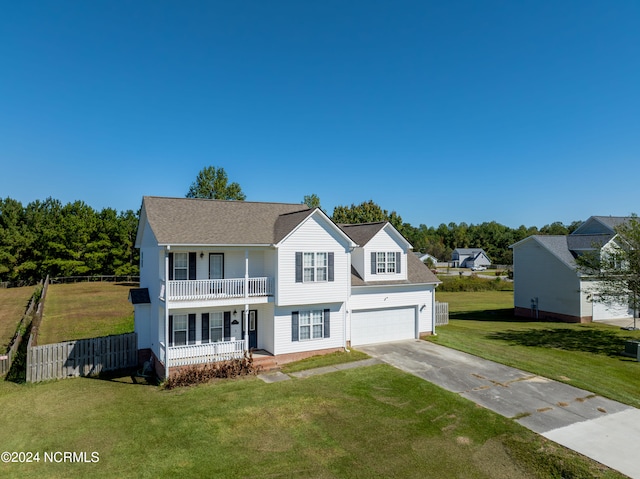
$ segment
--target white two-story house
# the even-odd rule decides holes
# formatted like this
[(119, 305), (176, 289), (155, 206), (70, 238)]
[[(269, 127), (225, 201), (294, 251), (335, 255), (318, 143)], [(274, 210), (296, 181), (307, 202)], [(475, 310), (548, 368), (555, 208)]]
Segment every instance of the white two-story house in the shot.
[(263, 353), (280, 357), (331, 352), (354, 345), (418, 337), (434, 330), (434, 292), (438, 279), (411, 251), (411, 246), (390, 223), (338, 226), (318, 208), (309, 209), (306, 205), (155, 197), (143, 197), (136, 246), (140, 251), (140, 287), (130, 293), (135, 310), (135, 328), (141, 353), (155, 357), (158, 372), (167, 377), (172, 368), (241, 356), (246, 350), (259, 350)]

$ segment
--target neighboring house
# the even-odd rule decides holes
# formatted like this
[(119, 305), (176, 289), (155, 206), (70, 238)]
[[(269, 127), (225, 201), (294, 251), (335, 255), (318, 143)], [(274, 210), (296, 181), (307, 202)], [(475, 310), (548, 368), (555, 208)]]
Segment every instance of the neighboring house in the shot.
[(361, 344), (419, 337), (421, 333), (433, 333), (436, 277), (411, 251), (411, 244), (389, 223), (338, 226), (318, 208), (309, 209), (305, 205), (156, 197), (143, 197), (136, 244), (140, 251), (140, 288), (132, 291), (131, 297), (135, 307), (135, 328), (141, 353), (154, 356), (165, 376), (175, 367), (236, 357), (253, 348), (277, 356), (330, 352)]
[(438, 264), (440, 262), (435, 257), (429, 254), (425, 253), (423, 253), (415, 252), (414, 254), (424, 263), (426, 263), (430, 259), (434, 266)]
[(459, 268), (472, 268), (480, 266), (486, 267), (491, 265), (491, 261), (483, 249), (477, 248), (457, 248), (452, 252), (451, 261), (451, 266)]
[(513, 250), (514, 280), (514, 304), (516, 316), (544, 319), (552, 319), (570, 322), (586, 322), (613, 319), (631, 318), (632, 314), (627, 305), (609, 305), (599, 302), (594, 291), (594, 282), (578, 271), (575, 258), (582, 253), (596, 248), (605, 249), (615, 240), (615, 227), (628, 219), (623, 217), (613, 217), (593, 216), (588, 219), (570, 235), (562, 236), (532, 235), (511, 246)]

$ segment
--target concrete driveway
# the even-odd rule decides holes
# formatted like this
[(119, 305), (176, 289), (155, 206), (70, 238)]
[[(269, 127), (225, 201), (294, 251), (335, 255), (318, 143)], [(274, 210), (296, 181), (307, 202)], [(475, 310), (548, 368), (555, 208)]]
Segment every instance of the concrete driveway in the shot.
[(458, 394), (482, 406), (506, 417), (512, 418), (524, 426), (554, 441), (634, 478), (640, 479), (640, 459), (637, 452), (640, 442), (640, 410), (596, 395), (584, 390), (425, 341), (417, 340), (361, 346), (358, 349), (393, 366)]

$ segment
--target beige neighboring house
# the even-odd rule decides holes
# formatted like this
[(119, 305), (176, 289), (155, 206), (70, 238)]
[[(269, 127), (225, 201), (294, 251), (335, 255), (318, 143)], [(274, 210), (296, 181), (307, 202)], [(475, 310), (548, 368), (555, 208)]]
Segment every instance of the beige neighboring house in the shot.
[(627, 221), (627, 217), (593, 216), (588, 219), (570, 235), (532, 235), (511, 246), (513, 250), (514, 284), (514, 304), (516, 316), (545, 320), (557, 320), (569, 322), (585, 322), (632, 318), (633, 313), (627, 304), (608, 304), (598, 301), (594, 282), (578, 271), (575, 258), (585, 251), (592, 251), (597, 248), (606, 249), (616, 238), (615, 227)]

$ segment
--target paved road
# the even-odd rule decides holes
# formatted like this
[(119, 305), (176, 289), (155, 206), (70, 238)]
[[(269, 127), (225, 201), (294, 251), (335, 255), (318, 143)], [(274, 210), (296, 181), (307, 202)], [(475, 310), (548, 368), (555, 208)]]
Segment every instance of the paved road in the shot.
[(425, 341), (411, 340), (357, 347), (362, 351), (389, 364), (453, 392), (506, 417), (512, 418), (524, 426), (554, 441), (634, 478), (640, 478), (640, 410), (596, 395), (584, 390)]

